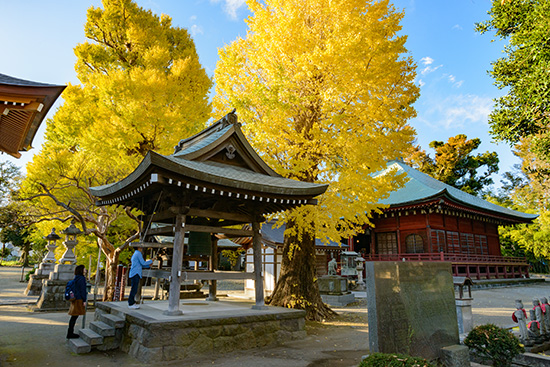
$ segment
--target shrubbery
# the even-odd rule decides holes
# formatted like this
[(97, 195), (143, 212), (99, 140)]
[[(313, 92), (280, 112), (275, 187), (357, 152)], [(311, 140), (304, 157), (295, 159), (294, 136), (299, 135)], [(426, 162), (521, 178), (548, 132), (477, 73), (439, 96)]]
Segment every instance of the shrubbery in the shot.
[(370, 355), (360, 363), (359, 367), (435, 367), (435, 366), (422, 358), (398, 354), (374, 353)]
[(479, 357), (484, 361), (492, 361), (494, 367), (509, 367), (514, 357), (524, 352), (524, 348), (520, 343), (519, 339), (505, 329), (492, 324), (486, 324), (474, 328), (468, 335), (463, 343), (470, 348), (475, 355)]

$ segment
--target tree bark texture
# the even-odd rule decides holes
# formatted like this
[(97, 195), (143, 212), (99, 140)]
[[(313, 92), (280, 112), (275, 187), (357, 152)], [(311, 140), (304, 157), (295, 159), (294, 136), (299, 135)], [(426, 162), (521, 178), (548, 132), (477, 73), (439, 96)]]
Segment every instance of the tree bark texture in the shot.
[[(283, 252), (281, 268), (281, 273), (272, 296), (267, 300), (270, 305), (291, 308), (302, 309), (306, 311), (306, 319), (314, 321), (322, 321), (331, 318), (337, 314), (322, 302), (316, 278), (315, 247), (315, 240), (312, 234), (303, 232), (300, 241), (297, 236), (285, 236), (283, 248)], [(294, 226), (295, 222), (289, 221), (286, 226)]]

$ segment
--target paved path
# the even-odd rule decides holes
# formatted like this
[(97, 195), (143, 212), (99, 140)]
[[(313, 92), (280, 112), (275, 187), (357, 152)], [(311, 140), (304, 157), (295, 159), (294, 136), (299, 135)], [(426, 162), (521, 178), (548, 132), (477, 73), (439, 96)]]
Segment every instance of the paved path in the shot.
[[(35, 303), (37, 297), (26, 297), (22, 294), (27, 284), (19, 282), (21, 268), (12, 268), (0, 267), (0, 367), (23, 366), (63, 366), (74, 365), (107, 367), (122, 366), (145, 366), (123, 352), (93, 352), (87, 355), (72, 355), (66, 345), (65, 337), (68, 319), (66, 312), (49, 313), (29, 312), (25, 305)], [(178, 362), (158, 364), (164, 366), (199, 366), (246, 367), (251, 366), (277, 367), (281, 366), (298, 367), (346, 367), (357, 366), (362, 355), (366, 354), (368, 349), (368, 337), (366, 303), (362, 300), (348, 307), (335, 309), (340, 315), (336, 320), (325, 323), (307, 323), (308, 336), (303, 340), (288, 343), (284, 346), (252, 350), (218, 356), (209, 356), (186, 360), (185, 364)], [(474, 321), (476, 325), (491, 322), (504, 327), (512, 325), (511, 315), (514, 310), (514, 299), (522, 299), (527, 309), (533, 297), (550, 297), (550, 282), (535, 285), (481, 290), (473, 290), (473, 303)], [(88, 312), (87, 321), (93, 320), (93, 312)], [(80, 318), (76, 327), (81, 325)]]

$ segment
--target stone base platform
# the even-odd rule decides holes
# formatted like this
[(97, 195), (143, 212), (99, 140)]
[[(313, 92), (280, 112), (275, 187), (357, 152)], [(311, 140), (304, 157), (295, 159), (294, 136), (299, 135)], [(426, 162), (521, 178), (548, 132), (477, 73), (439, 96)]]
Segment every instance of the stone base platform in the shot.
[(167, 316), (162, 313), (168, 309), (168, 301), (147, 301), (137, 310), (129, 309), (126, 302), (103, 302), (97, 304), (95, 315), (97, 320), (101, 314), (111, 314), (121, 317), (125, 320), (120, 349), (144, 363), (153, 363), (162, 361), (181, 360), (191, 356), (217, 354), (279, 344), (292, 340), (305, 338), (305, 311), (268, 306), (266, 310), (251, 310), (252, 303), (231, 301), (180, 300), (180, 309), (184, 315), (176, 316)]
[(335, 295), (321, 294), (321, 298), (323, 302), (331, 306), (336, 307), (344, 307), (351, 303), (355, 302), (355, 295), (351, 293), (347, 293), (349, 294)]

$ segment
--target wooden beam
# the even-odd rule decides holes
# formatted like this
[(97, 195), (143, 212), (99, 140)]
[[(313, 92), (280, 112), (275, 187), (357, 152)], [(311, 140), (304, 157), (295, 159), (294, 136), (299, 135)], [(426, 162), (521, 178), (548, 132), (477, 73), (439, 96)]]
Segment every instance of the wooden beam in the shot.
[[(191, 280), (217, 280), (234, 279), (238, 280), (243, 279), (254, 279), (254, 273), (241, 272), (237, 271), (198, 271), (188, 270), (190, 271), (183, 270), (180, 277), (180, 281)], [(171, 275), (169, 270), (155, 269), (143, 269), (143, 276), (153, 278), (160, 278), (167, 279)]]
[(250, 230), (219, 227), (193, 225), (189, 224), (189, 225), (185, 224), (186, 231), (192, 232), (215, 233), (222, 233), (227, 235), (231, 235), (241, 237), (252, 237), (254, 231)]
[(174, 227), (172, 226), (165, 226), (167, 227), (152, 228), (148, 229), (146, 235), (174, 235)]
[(245, 223), (250, 223), (253, 217), (238, 213), (221, 212), (214, 210), (204, 210), (200, 209), (190, 208), (187, 216), (194, 216), (208, 218), (220, 219), (237, 221)]

